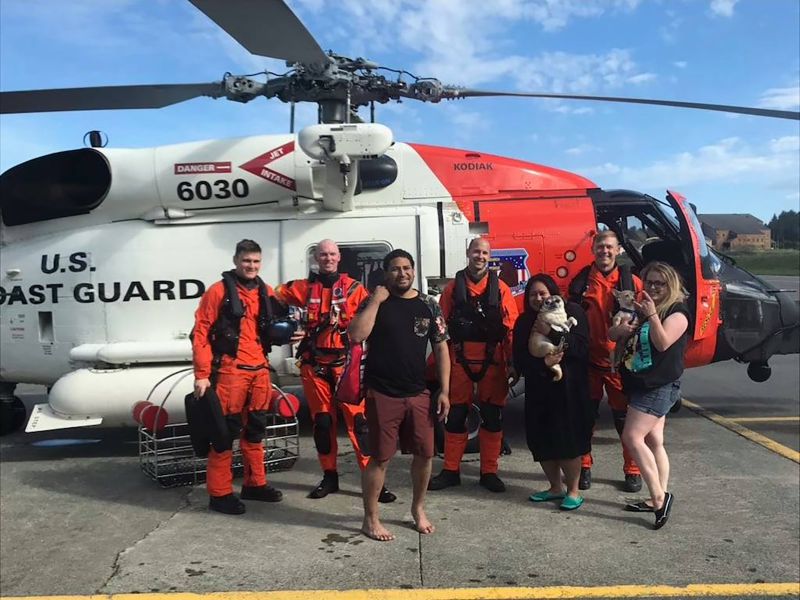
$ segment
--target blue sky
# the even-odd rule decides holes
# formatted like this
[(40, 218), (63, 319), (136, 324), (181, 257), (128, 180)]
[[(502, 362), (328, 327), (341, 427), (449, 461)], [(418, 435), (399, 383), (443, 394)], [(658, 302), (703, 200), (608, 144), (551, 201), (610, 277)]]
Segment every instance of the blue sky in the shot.
[[(290, 0), (292, 7), (323, 48), (458, 85), (487, 89), (649, 97), (799, 110), (800, 106), (800, 1), (784, 0)], [(605, 188), (625, 187), (663, 197), (665, 188), (680, 190), (703, 212), (749, 212), (767, 221), (780, 210), (797, 209), (800, 202), (800, 122), (669, 108), (517, 99), (472, 99), (435, 105), (410, 102), (378, 106), (378, 119), (392, 128), (397, 140), (466, 148), (518, 158), (578, 172)], [(0, 90), (105, 85), (218, 81), (226, 71), (242, 74), (261, 70), (286, 71), (283, 62), (252, 56), (186, 1), (171, 0), (1, 0), (0, 5)], [(3, 170), (35, 156), (81, 146), (84, 132), (100, 128), (115, 147), (142, 147), (206, 139), (288, 131), (288, 105), (260, 98), (246, 105), (201, 98), (164, 109), (16, 115), (0, 116), (0, 166)], [(317, 109), (309, 106), (297, 113), (299, 126), (314, 122)]]

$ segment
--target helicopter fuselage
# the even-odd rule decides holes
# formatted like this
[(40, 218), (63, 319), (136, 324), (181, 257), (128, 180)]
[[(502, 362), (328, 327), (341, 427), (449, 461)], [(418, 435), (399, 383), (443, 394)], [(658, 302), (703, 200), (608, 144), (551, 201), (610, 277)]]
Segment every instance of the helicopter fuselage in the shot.
[[(441, 287), (465, 265), (468, 240), (480, 234), (491, 241), (494, 265), (521, 302), (526, 279), (538, 271), (551, 274), (564, 291), (579, 269), (591, 262), (591, 238), (598, 228), (614, 228), (635, 268), (652, 259), (668, 260), (684, 275), (695, 316), (686, 362), (689, 367), (732, 358), (764, 364), (772, 353), (797, 352), (797, 309), (755, 277), (720, 261), (707, 247), (692, 209), (680, 194), (669, 193), (666, 203), (635, 192), (605, 192), (583, 176), (490, 154), (396, 142), (379, 156), (328, 162), (305, 152), (296, 136), (280, 135), (192, 143), (140, 150), (84, 149), (43, 156), (8, 170), (1, 178), (3, 271), (0, 283), (0, 375), (6, 399), (16, 383), (27, 382), (50, 386), (49, 405), (31, 418), (29, 431), (88, 424), (120, 425), (133, 422), (132, 405), (148, 396), (180, 419), (183, 395), (191, 388), (189, 334), (200, 295), (230, 264), (236, 241), (253, 238), (264, 248), (262, 277), (270, 284), (306, 276), (313, 264), (311, 252), (321, 238), (335, 238), (342, 250), (342, 267), (370, 287), (381, 278), (380, 261), (387, 251), (402, 246), (417, 258), (417, 287), (424, 291)], [(278, 372), (292, 371), (293, 361), (287, 348), (279, 348), (270, 357)]]

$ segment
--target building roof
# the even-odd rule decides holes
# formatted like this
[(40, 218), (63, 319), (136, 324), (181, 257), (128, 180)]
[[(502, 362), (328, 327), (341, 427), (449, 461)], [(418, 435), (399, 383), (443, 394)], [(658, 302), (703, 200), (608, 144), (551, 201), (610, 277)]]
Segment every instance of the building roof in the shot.
[(765, 224), (751, 214), (743, 214), (699, 214), (698, 217), (702, 224), (718, 230), (726, 230), (733, 231), (739, 234), (760, 234), (768, 228)]

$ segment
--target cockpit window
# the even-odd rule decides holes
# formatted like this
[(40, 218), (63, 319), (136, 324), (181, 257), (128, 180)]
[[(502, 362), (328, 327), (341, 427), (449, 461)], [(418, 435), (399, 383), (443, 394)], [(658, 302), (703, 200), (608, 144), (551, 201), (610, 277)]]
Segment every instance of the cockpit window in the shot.
[(105, 158), (99, 153), (90, 149), (82, 149), (53, 154), (31, 160), (10, 169), (0, 176), (0, 208), (4, 225), (12, 226), (89, 213), (100, 205), (105, 198), (111, 183), (111, 173)]
[(671, 206), (662, 202), (658, 202), (657, 207), (660, 212), (673, 226), (676, 232), (680, 230), (680, 225), (674, 210)]

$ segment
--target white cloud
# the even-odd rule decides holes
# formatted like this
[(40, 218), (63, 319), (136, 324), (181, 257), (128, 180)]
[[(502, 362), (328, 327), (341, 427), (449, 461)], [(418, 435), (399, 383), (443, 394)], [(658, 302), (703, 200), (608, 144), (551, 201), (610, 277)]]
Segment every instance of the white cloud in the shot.
[(678, 35), (682, 31), (683, 23), (683, 19), (677, 12), (670, 10), (666, 10), (668, 21), (659, 28), (659, 34), (663, 41), (668, 44), (673, 44), (677, 42)]
[(733, 16), (734, 8), (739, 0), (711, 0), (710, 9), (713, 14), (717, 16), (727, 17), (729, 18)]
[(605, 187), (615, 186), (647, 189), (655, 182), (663, 182), (676, 187), (715, 182), (722, 184), (750, 182), (760, 182), (762, 186), (773, 186), (780, 189), (798, 189), (800, 185), (800, 136), (788, 136), (772, 140), (758, 147), (753, 147), (737, 137), (726, 138), (692, 151), (681, 152), (665, 159), (655, 161), (648, 165), (638, 166), (623, 165), (609, 162), (580, 170), (582, 174), (591, 177), (603, 176)]
[(637, 84), (643, 83), (655, 80), (658, 77), (653, 73), (642, 73), (629, 77), (627, 80), (628, 83)]
[(689, 64), (685, 61), (675, 61), (671, 64), (676, 67), (681, 69), (685, 69), (688, 65)]
[(585, 154), (593, 151), (597, 149), (595, 146), (588, 144), (584, 143), (577, 146), (568, 149), (564, 151), (566, 155), (577, 156)]
[(585, 94), (604, 89), (622, 88), (626, 83), (640, 83), (655, 78), (655, 74), (639, 73), (630, 51), (623, 49), (613, 49), (603, 54), (570, 54), (562, 52), (547, 52), (529, 59), (519, 58), (520, 65), (515, 71), (507, 73), (509, 78), (516, 79), (518, 89), (558, 93)]
[(573, 18), (585, 18), (598, 17), (609, 11), (621, 10), (628, 11), (635, 9), (640, 0), (563, 0), (559, 2), (553, 2), (549, 0), (518, 2), (505, 2), (500, 4), (516, 5), (517, 13), (524, 17), (536, 21), (545, 31), (554, 31), (564, 28)]
[(792, 86), (781, 88), (770, 88), (763, 93), (759, 102), (760, 107), (782, 110), (790, 110), (800, 107), (800, 81)]
[[(553, 31), (564, 28), (573, 20), (595, 18), (614, 12), (631, 12), (641, 0), (535, 0), (375, 0), (367, 5), (361, 0), (339, 0), (338, 4), (347, 16), (343, 26), (326, 32), (326, 40), (331, 33), (346, 46), (340, 50), (352, 55), (370, 55), (379, 49), (409, 52), (418, 57), (414, 63), (402, 65), (419, 76), (435, 76), (447, 84), (477, 86), (499, 81), (499, 89), (581, 93), (622, 85), (632, 78), (634, 83), (652, 80), (656, 75), (640, 72), (629, 50), (615, 49), (595, 54), (570, 54), (562, 52), (544, 52), (531, 56), (512, 46), (516, 39), (503, 34), (511, 26), (531, 29), (531, 35), (542, 35), (535, 30)], [(318, 0), (299, 0), (303, 7), (318, 4)]]
[(771, 140), (769, 144), (771, 151), (775, 153), (792, 152), (796, 152), (800, 151), (800, 136), (785, 136), (780, 138)]
[(562, 101), (550, 100), (544, 100), (542, 104), (544, 107), (561, 114), (581, 115), (594, 113), (594, 109), (588, 106), (579, 106), (575, 107), (573, 103), (566, 104)]

